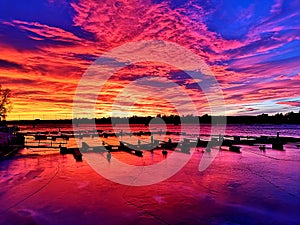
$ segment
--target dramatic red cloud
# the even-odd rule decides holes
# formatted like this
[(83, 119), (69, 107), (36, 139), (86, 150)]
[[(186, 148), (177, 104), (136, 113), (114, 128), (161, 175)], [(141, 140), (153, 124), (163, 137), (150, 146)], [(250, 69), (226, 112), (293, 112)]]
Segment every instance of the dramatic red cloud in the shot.
[[(0, 21), (1, 26), (18, 33), (18, 38), (0, 42), (0, 84), (13, 90), (14, 109), (8, 119), (57, 118), (71, 118), (73, 99), (79, 82), (86, 70), (102, 54), (126, 43), (144, 40), (161, 40), (176, 43), (190, 50), (197, 55), (207, 64), (217, 80), (223, 92), (228, 114), (237, 114), (241, 112), (262, 112), (271, 108), (289, 110), (281, 107), (283, 103), (294, 109), (300, 104), (293, 100), (299, 98), (300, 81), (299, 76), (300, 67), (299, 56), (294, 53), (293, 46), (300, 41), (299, 25), (287, 24), (290, 19), (296, 18), (297, 12), (288, 13), (284, 11), (282, 1), (277, 1), (270, 7), (267, 15), (249, 28), (242, 38), (226, 38), (208, 25), (210, 16), (216, 12), (216, 8), (207, 9), (195, 1), (188, 1), (184, 7), (171, 7), (169, 2), (165, 1), (155, 4), (149, 0), (110, 1), (79, 0), (69, 5), (74, 11), (72, 18), (73, 28), (81, 31), (79, 32), (38, 21), (27, 22), (22, 20)], [(202, 80), (195, 80), (170, 65), (144, 62), (125, 67), (112, 76), (99, 93), (89, 93), (81, 100), (84, 108), (91, 103), (90, 97), (99, 94), (97, 105), (97, 116), (108, 116), (114, 107), (122, 113), (126, 107), (133, 106), (131, 113), (142, 115), (155, 115), (159, 112), (168, 114), (174, 112), (174, 103), (185, 109), (185, 114), (189, 113), (190, 104), (178, 88), (168, 86), (170, 82), (180, 85), (183, 92), (191, 98), (199, 114), (210, 113), (209, 103), (205, 94), (196, 84)], [(254, 4), (241, 11), (237, 19), (243, 21), (251, 20), (255, 12)], [(69, 3), (50, 0), (50, 4), (57, 5)], [(135, 55), (143, 55), (142, 50)], [(122, 97), (117, 105), (115, 101)], [(294, 98), (290, 102), (287, 98)], [(170, 52), (175, 55), (180, 53)], [(183, 54), (183, 58), (189, 57)]]

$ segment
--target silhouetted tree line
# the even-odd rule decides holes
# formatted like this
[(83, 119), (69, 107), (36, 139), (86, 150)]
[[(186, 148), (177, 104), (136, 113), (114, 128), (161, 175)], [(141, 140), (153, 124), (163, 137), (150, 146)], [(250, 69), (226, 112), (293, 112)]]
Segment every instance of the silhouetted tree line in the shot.
[(231, 116), (227, 117), (227, 123), (232, 124), (242, 123), (247, 124), (300, 124), (300, 110), (298, 113), (290, 112), (289, 112), (285, 114), (281, 113), (277, 113), (274, 115), (263, 114), (256, 116)]
[(163, 121), (168, 124), (178, 125), (182, 123), (193, 123), (210, 124), (213, 118), (214, 122), (218, 122), (222, 123), (224, 120), (228, 124), (300, 124), (300, 111), (297, 113), (291, 112), (285, 113), (287, 114), (278, 113), (274, 115), (263, 114), (255, 116), (227, 116), (226, 118), (222, 117), (214, 116), (213, 117), (207, 114), (200, 116), (187, 115), (180, 118), (178, 115), (161, 115), (159, 114), (155, 117), (148, 116), (144, 117), (140, 116), (134, 116), (127, 118), (116, 117), (112, 118), (98, 118), (94, 119), (80, 118), (76, 118), (72, 120), (38, 120), (14, 121), (10, 121), (11, 124), (45, 124), (49, 123), (54, 124), (87, 124), (91, 123), (104, 124), (125, 124), (129, 122), (131, 124), (143, 124), (147, 125), (150, 123), (161, 123), (163, 119)]
[[(262, 114), (255, 116), (227, 116), (226, 119), (227, 124), (300, 124), (300, 110), (298, 113), (290, 112), (289, 112), (285, 114), (281, 113), (277, 113), (273, 115), (263, 114)], [(210, 123), (211, 121), (211, 116), (207, 115), (200, 117), (200, 122), (203, 123)]]

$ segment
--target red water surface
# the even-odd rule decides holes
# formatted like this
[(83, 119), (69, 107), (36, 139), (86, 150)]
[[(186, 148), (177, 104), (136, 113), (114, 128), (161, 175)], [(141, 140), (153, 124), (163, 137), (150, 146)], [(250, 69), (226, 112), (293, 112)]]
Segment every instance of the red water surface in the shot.
[[(284, 151), (272, 150), (267, 144), (265, 152), (260, 151), (258, 146), (242, 146), (242, 154), (230, 152), (225, 148), (212, 150), (217, 152), (217, 156), (205, 171), (199, 172), (199, 163), (203, 156), (210, 157), (210, 153), (202, 152), (202, 148), (196, 149), (188, 163), (175, 175), (161, 182), (151, 185), (138, 187), (118, 184), (106, 179), (94, 171), (89, 165), (83, 155), (83, 162), (76, 162), (72, 155), (60, 155), (58, 150), (48, 149), (24, 149), (12, 159), (0, 162), (0, 224), (107, 224), (299, 224), (300, 199), (300, 149), (294, 144), (287, 144)], [(104, 162), (109, 166), (119, 160), (125, 163), (142, 167), (166, 160), (158, 150), (152, 155), (146, 151), (143, 158), (123, 152), (113, 152), (111, 161)], [(106, 157), (106, 153), (93, 153), (96, 160), (101, 157)], [(76, 145), (75, 140), (70, 140), (68, 145)], [(159, 172), (155, 171), (154, 176)]]

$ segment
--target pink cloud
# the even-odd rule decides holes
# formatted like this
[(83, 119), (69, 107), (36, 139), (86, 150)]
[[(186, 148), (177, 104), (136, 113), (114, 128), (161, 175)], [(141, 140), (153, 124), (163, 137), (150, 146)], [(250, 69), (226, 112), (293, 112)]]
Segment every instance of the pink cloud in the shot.
[(280, 104), (292, 106), (300, 107), (300, 101), (285, 101), (283, 102), (277, 102), (277, 104)]

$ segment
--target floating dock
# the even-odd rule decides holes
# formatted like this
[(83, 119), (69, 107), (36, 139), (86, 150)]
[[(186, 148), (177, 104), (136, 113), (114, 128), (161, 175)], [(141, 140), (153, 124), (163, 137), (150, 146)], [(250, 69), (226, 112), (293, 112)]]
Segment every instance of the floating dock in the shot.
[[(163, 133), (161, 130), (153, 132), (138, 131), (133, 133), (120, 131), (115, 133), (111, 131), (97, 130), (84, 130), (74, 131), (70, 130), (68, 131), (64, 131), (22, 132), (18, 132), (19, 137), (26, 137), (24, 147), (29, 148), (55, 148), (60, 149), (61, 154), (73, 154), (75, 159), (78, 161), (82, 161), (82, 156), (81, 152), (110, 152), (123, 151), (135, 155), (139, 157), (143, 157), (143, 151), (150, 150), (162, 150), (179, 151), (183, 153), (190, 153), (190, 149), (194, 147), (201, 147), (206, 148), (208, 152), (214, 147), (220, 147), (225, 146), (229, 148), (229, 151), (241, 153), (241, 146), (249, 146), (258, 145), (258, 149), (262, 151), (262, 146), (268, 144), (272, 145), (272, 149), (277, 150), (284, 151), (284, 145), (287, 143), (294, 143), (300, 148), (300, 138), (288, 137), (279, 137), (279, 133), (275, 136), (261, 136), (257, 137), (253, 136), (233, 136), (227, 135), (223, 136), (219, 135), (215, 135), (211, 136), (206, 134), (200, 134), (198, 138), (183, 132), (167, 132)], [(102, 145), (98, 146), (89, 146), (84, 142), (82, 142), (82, 148), (66, 148), (68, 141), (72, 138), (80, 138), (80, 139), (97, 137), (97, 136), (102, 138)], [(123, 141), (117, 141), (114, 145), (109, 143), (111, 137), (113, 141), (117, 137), (133, 136), (141, 137), (138, 141), (138, 145)], [(168, 141), (164, 140), (154, 140), (153, 135), (155, 134), (159, 136), (163, 134), (170, 137)], [(143, 141), (143, 137), (151, 135), (151, 142), (149, 143)], [(175, 141), (177, 136), (182, 136), (186, 137), (181, 141)], [(4, 155), (3, 150), (0, 154)], [(4, 154), (8, 153), (6, 150)]]

